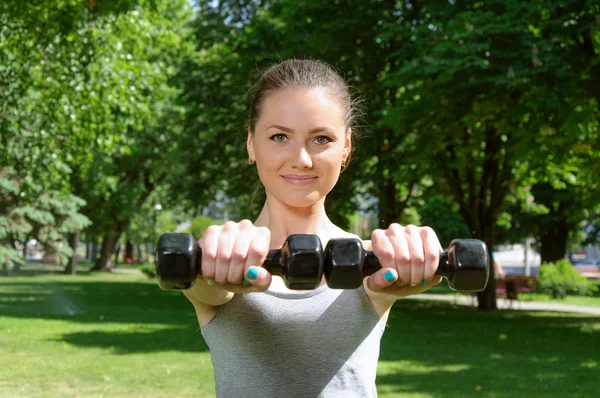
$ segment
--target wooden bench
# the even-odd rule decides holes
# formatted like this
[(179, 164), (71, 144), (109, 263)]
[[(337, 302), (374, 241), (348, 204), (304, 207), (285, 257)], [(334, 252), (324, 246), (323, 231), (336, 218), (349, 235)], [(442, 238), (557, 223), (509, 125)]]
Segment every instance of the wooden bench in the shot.
[(537, 277), (514, 275), (506, 275), (505, 278), (497, 279), (496, 282), (496, 297), (506, 297), (508, 304), (512, 309), (512, 302), (519, 302), (519, 293), (531, 293), (535, 291), (537, 281)]
[(599, 268), (600, 267), (592, 265), (586, 266), (576, 265), (575, 268), (581, 275), (588, 279), (600, 279), (600, 275)]

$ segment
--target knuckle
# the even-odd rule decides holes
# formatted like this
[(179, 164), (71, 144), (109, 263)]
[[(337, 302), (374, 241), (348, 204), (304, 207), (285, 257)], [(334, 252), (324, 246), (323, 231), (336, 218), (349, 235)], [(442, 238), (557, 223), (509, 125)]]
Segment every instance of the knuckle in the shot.
[(218, 233), (218, 232), (220, 229), (221, 228), (215, 225), (210, 225), (209, 228), (208, 226), (202, 235), (202, 237), (203, 239), (207, 237), (208, 236)]
[(401, 264), (408, 263), (412, 262), (411, 261), (411, 256), (406, 253), (399, 253), (396, 257), (396, 261)]
[(402, 230), (404, 227), (398, 223), (393, 223), (389, 225), (388, 230), (390, 230), (396, 232)]
[(421, 232), (422, 234), (427, 236), (430, 235), (435, 235), (435, 231), (430, 227), (426, 226), (421, 228)]
[(203, 248), (202, 251), (203, 258), (208, 261), (212, 261), (216, 260), (217, 256), (217, 253), (215, 249), (210, 247), (206, 247), (208, 248)]
[(242, 263), (244, 262), (246, 258), (246, 254), (240, 251), (233, 251), (230, 258), (233, 263)]
[(254, 257), (252, 258), (262, 257), (264, 254), (264, 250), (260, 249), (262, 248), (256, 245), (251, 245), (248, 251), (248, 257)]
[(386, 249), (382, 250), (378, 253), (378, 257), (382, 260), (388, 262), (393, 260), (394, 258), (394, 252), (390, 250), (384, 250)]
[(371, 234), (372, 240), (380, 239), (383, 236), (385, 236), (385, 232), (381, 229), (376, 229), (372, 231), (372, 236)]
[(240, 229), (248, 229), (252, 227), (253, 225), (251, 221), (247, 219), (244, 219), (240, 221), (239, 224)]
[(221, 225), (224, 231), (229, 231), (237, 229), (237, 224), (234, 222), (230, 220)]
[(410, 262), (411, 260), (411, 264), (422, 266), (425, 264), (425, 256), (420, 254), (418, 254), (412, 256)]
[(221, 251), (219, 252), (218, 252), (216, 257), (217, 259), (217, 261), (224, 263), (229, 263), (231, 260), (231, 253)]
[(418, 233), (420, 228), (412, 224), (408, 224), (404, 229), (407, 234), (413, 235)]

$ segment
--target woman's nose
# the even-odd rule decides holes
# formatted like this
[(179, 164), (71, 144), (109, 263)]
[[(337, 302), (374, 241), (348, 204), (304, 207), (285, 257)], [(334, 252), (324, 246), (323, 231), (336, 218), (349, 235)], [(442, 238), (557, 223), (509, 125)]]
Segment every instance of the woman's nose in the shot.
[(313, 162), (312, 161), (312, 157), (310, 153), (308, 152), (306, 147), (302, 146), (296, 151), (296, 152), (293, 158), (294, 158), (294, 165), (298, 167), (299, 168), (308, 168), (312, 167)]

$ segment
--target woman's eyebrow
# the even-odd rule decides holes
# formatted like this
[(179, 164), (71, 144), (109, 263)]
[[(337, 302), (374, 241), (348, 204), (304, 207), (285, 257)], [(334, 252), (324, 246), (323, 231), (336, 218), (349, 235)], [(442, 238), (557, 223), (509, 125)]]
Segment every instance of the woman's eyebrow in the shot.
[[(268, 129), (274, 128), (293, 134), (296, 132), (293, 129), (279, 125), (272, 125), (267, 128)], [(316, 127), (318, 128), (314, 128), (309, 131), (309, 134), (313, 134), (323, 132), (327, 132), (331, 130), (326, 127)]]

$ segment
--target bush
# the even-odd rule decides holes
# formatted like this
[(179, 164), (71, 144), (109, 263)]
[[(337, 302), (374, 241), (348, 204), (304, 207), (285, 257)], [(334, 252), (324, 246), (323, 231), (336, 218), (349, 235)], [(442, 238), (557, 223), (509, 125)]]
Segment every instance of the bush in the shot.
[(569, 295), (592, 295), (598, 288), (591, 284), (588, 280), (578, 273), (574, 266), (568, 261), (563, 259), (553, 263), (545, 263), (541, 266), (537, 286), (539, 291), (543, 293), (549, 294), (554, 298), (563, 298)]
[(224, 222), (221, 220), (213, 220), (212, 218), (204, 216), (199, 216), (194, 218), (191, 223), (191, 227), (187, 230), (182, 232), (190, 233), (195, 237), (193, 238), (199, 239), (210, 225), (220, 225)]
[(150, 278), (155, 278), (156, 276), (155, 266), (152, 264), (145, 264), (140, 267), (140, 269), (141, 271)]

